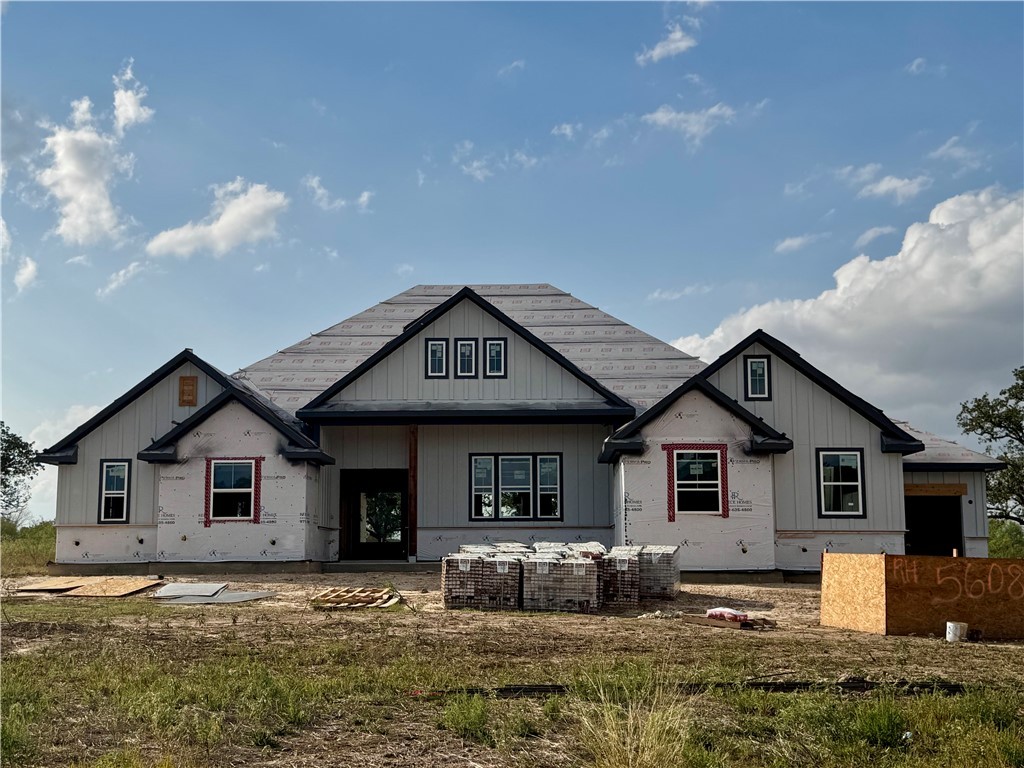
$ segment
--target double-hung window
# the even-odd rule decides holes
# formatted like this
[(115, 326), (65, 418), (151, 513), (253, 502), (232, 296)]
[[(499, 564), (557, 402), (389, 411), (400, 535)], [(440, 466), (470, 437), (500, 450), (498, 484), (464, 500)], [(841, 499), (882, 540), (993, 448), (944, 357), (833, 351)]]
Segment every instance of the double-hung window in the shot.
[(470, 517), (474, 520), (561, 519), (561, 456), (557, 454), (501, 455), (471, 455), (470, 462), (471, 504)]
[(99, 522), (104, 523), (128, 523), (130, 478), (130, 460), (102, 460), (101, 465), (101, 476)]
[(819, 509), (820, 516), (837, 516), (866, 517), (863, 494), (863, 449), (818, 449)]
[(722, 514), (722, 462), (719, 450), (675, 450), (674, 454), (675, 476), (675, 504), (677, 513)]
[(745, 371), (744, 390), (745, 400), (771, 400), (770, 377), (770, 358), (766, 356), (744, 356), (744, 365)]
[(426, 339), (425, 345), (425, 374), (427, 378), (448, 378), (447, 364), (448, 350), (448, 339)]
[(477, 378), (477, 353), (478, 343), (477, 339), (456, 338), (455, 341), (455, 354), (456, 358), (455, 363), (455, 378)]
[(254, 516), (254, 488), (255, 462), (251, 460), (213, 460), (211, 466), (211, 483), (209, 505), (211, 520), (252, 520)]
[(484, 374), (485, 378), (507, 378), (507, 339), (503, 338), (486, 338), (484, 341), (484, 349), (485, 355), (484, 366)]

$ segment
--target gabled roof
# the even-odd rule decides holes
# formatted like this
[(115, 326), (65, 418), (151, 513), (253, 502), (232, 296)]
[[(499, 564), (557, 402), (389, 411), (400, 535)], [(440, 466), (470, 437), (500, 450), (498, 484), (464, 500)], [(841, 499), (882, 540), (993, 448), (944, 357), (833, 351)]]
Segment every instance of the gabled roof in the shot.
[(909, 433), (924, 443), (924, 451), (903, 458), (903, 472), (940, 472), (944, 471), (963, 472), (995, 471), (1006, 468), (1006, 463), (988, 455), (968, 449), (952, 441), (915, 427), (901, 420), (898, 424)]
[[(549, 284), (469, 285), (474, 294), (503, 315), (503, 322), (514, 322), (641, 412), (705, 366), (702, 361)], [(418, 285), (388, 299), (249, 366), (235, 374), (235, 378), (251, 384), (282, 409), (294, 413), (352, 371), (410, 325), (461, 290), (463, 285)]]
[(643, 442), (638, 437), (643, 427), (659, 417), (684, 395), (690, 392), (700, 392), (718, 405), (750, 426), (752, 430), (751, 453), (785, 453), (793, 449), (792, 440), (772, 427), (734, 400), (729, 398), (703, 378), (698, 376), (690, 379), (635, 419), (622, 427), (606, 440), (599, 461), (605, 463), (611, 462), (621, 453), (635, 453), (643, 450)]
[(881, 451), (888, 453), (914, 454), (925, 449), (923, 443), (887, 417), (882, 411), (851, 392), (802, 358), (797, 352), (760, 328), (741, 341), (698, 374), (702, 378), (708, 378), (754, 343), (761, 345), (873, 424), (881, 430)]
[(137, 455), (140, 460), (152, 463), (169, 463), (177, 461), (176, 442), (230, 402), (238, 402), (288, 440), (288, 444), (282, 454), (285, 458), (312, 462), (323, 465), (335, 463), (334, 459), (321, 451), (317, 442), (301, 432), (295, 425), (291, 424), (257, 395), (247, 391), (235, 382), (187, 419), (176, 426)]
[(191, 349), (185, 349), (140, 382), (67, 436), (49, 448), (37, 454), (36, 460), (44, 463), (57, 464), (72, 464), (77, 462), (77, 443), (120, 411), (145, 393), (184, 364), (191, 363), (224, 388), (234, 387), (232, 380), (225, 374), (195, 355)]
[(358, 366), (317, 396), (307, 405), (298, 411), (299, 417), (309, 421), (335, 414), (339, 409), (330, 407), (328, 401), (462, 301), (469, 301), (510, 329), (571, 374), (582, 381), (605, 398), (606, 403), (619, 411), (617, 418), (628, 418), (636, 413), (633, 406), (620, 396), (610, 390), (529, 331), (506, 315), (467, 286), (459, 290), (449, 298), (404, 327), (403, 331), (362, 362)]

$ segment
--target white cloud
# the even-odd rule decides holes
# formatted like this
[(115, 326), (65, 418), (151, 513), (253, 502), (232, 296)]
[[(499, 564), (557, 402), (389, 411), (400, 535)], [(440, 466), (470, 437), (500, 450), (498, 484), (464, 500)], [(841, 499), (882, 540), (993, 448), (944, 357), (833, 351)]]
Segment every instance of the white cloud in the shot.
[(817, 178), (815, 174), (797, 182), (789, 182), (785, 183), (783, 190), (785, 196), (794, 197), (805, 197), (809, 196), (807, 189), (808, 185)]
[(932, 178), (922, 175), (911, 179), (888, 176), (865, 186), (857, 194), (857, 198), (891, 196), (898, 205), (903, 203), (915, 197), (921, 192), (930, 187), (932, 183)]
[(425, 173), (421, 170), (417, 168), (417, 186), (422, 187), (426, 181), (427, 178)]
[(110, 275), (106, 285), (96, 290), (96, 296), (103, 300), (124, 286), (145, 269), (145, 265), (139, 261), (134, 261), (124, 268)]
[(861, 234), (856, 240), (854, 244), (854, 248), (858, 249), (866, 246), (879, 237), (886, 235), (895, 233), (897, 231), (895, 227), (891, 226), (880, 226), (870, 228)]
[(928, 159), (934, 159), (950, 161), (955, 163), (960, 167), (954, 176), (959, 176), (967, 172), (980, 168), (984, 163), (985, 157), (982, 152), (965, 146), (960, 142), (960, 136), (953, 136), (942, 145), (927, 155)]
[(190, 221), (185, 225), (159, 233), (146, 245), (146, 252), (152, 256), (174, 255), (188, 257), (198, 250), (208, 250), (218, 257), (243, 244), (251, 244), (277, 236), (276, 219), (288, 208), (289, 200), (283, 193), (270, 189), (267, 185), (246, 182), (242, 177), (237, 177), (234, 181), (212, 187), (215, 199), (208, 217), (197, 224)]
[(514, 61), (498, 70), (497, 76), (504, 78), (518, 71), (524, 70), (526, 65), (526, 61), (522, 59)]
[(613, 129), (611, 125), (606, 125), (591, 135), (586, 144), (587, 148), (596, 148), (602, 146), (613, 134)]
[(395, 274), (401, 277), (406, 277), (410, 275), (414, 272), (414, 266), (410, 264), (406, 263), (402, 263), (397, 265), (394, 269)]
[(947, 65), (929, 65), (927, 59), (922, 57), (918, 57), (905, 66), (904, 70), (908, 73), (915, 76), (927, 74), (935, 75), (942, 77), (947, 73)]
[(311, 98), (309, 101), (311, 107), (321, 116), (325, 116), (327, 113), (327, 106), (315, 98)]
[(513, 161), (523, 169), (527, 169), (535, 167), (540, 162), (538, 157), (529, 155), (522, 150), (516, 150), (513, 154)]
[(701, 284), (691, 284), (679, 290), (663, 289), (658, 289), (647, 295), (647, 301), (654, 302), (674, 301), (687, 296), (700, 295), (709, 293), (712, 289), (711, 285)]
[(114, 99), (114, 125), (116, 136), (121, 137), (126, 129), (134, 125), (148, 122), (152, 117), (154, 113), (153, 109), (142, 104), (142, 100), (147, 96), (149, 90), (137, 80), (132, 71), (134, 60), (130, 58), (121, 71), (112, 78), (115, 86)]
[(670, 105), (663, 105), (654, 112), (641, 116), (643, 121), (658, 128), (676, 131), (683, 135), (691, 149), (697, 149), (704, 139), (718, 127), (732, 122), (736, 113), (731, 107), (721, 102), (707, 109), (688, 112), (674, 110)]
[(38, 276), (38, 265), (32, 258), (25, 256), (20, 259), (19, 265), (14, 278), (14, 282), (18, 295), (34, 284)]
[(678, 23), (668, 25), (668, 34), (651, 49), (647, 49), (635, 55), (636, 63), (643, 67), (650, 63), (656, 63), (664, 59), (674, 57), (696, 46), (698, 42), (685, 32)]
[(4, 219), (0, 217), (0, 262), (6, 263), (11, 251), (12, 245), (12, 240), (8, 228)]
[(255, 265), (252, 270), (257, 273), (267, 272), (270, 268), (270, 264), (266, 262)]
[(358, 197), (355, 204), (359, 213), (372, 213), (372, 211), (369, 207), (371, 201), (376, 193), (365, 189)]
[(88, 256), (83, 254), (67, 259), (65, 263), (69, 265), (74, 265), (87, 267), (91, 267), (92, 263)]
[(457, 164), (467, 157), (472, 153), (475, 146), (473, 142), (467, 139), (464, 139), (456, 144), (453, 150), (452, 159), (452, 164)]
[(851, 165), (835, 169), (834, 173), (837, 179), (844, 181), (854, 186), (865, 184), (873, 180), (883, 168), (880, 163), (870, 163), (859, 167)]
[[(71, 405), (62, 416), (53, 419), (45, 420), (29, 432), (27, 438), (37, 450), (43, 450), (50, 447), (92, 417), (101, 410), (100, 406), (90, 405)], [(42, 464), (42, 470), (33, 480), (30, 487), (31, 497), (28, 508), (30, 517), (37, 519), (51, 519), (55, 516), (58, 468)]]
[(583, 127), (581, 123), (572, 124), (570, 123), (562, 123), (552, 128), (551, 135), (563, 137), (570, 141), (574, 140), (577, 133), (581, 131)]
[(481, 182), (494, 175), (488, 164), (487, 159), (476, 159), (460, 166), (462, 173), (475, 179), (476, 181)]
[(921, 427), (943, 434), (956, 435), (953, 421), (961, 400), (1005, 387), (1012, 368), (1020, 364), (1024, 310), (1024, 193), (990, 188), (953, 197), (935, 206), (926, 221), (908, 227), (899, 253), (878, 261), (861, 254), (834, 272), (835, 285), (814, 298), (770, 301), (731, 315), (706, 337), (691, 336), (678, 339), (674, 345), (710, 361), (758, 327), (765, 330), (799, 351), (803, 357), (870, 402)]
[(302, 179), (302, 184), (312, 192), (314, 203), (323, 210), (328, 211), (337, 210), (346, 207), (347, 203), (344, 199), (339, 198), (331, 199), (329, 192), (323, 187), (319, 176), (308, 175)]
[(822, 233), (810, 233), (798, 236), (789, 237), (777, 242), (774, 248), (774, 253), (788, 253), (800, 250), (813, 243), (829, 237), (831, 233), (826, 232)]
[(49, 157), (49, 165), (36, 172), (35, 179), (57, 203), (60, 219), (55, 230), (65, 243), (78, 245), (91, 244), (105, 239), (119, 241), (124, 229), (120, 214), (111, 199), (110, 191), (119, 176), (130, 176), (134, 160), (131, 154), (120, 155), (118, 137), (100, 132), (91, 116), (91, 102), (86, 98), (74, 102), (70, 125), (44, 125), (50, 133), (44, 140), (43, 155)]

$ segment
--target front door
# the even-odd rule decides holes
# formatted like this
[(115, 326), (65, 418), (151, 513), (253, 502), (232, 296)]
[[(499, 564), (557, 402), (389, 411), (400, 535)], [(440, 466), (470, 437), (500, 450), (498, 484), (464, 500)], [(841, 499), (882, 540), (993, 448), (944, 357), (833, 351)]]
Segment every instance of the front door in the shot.
[(408, 474), (406, 470), (342, 470), (340, 474), (341, 492), (341, 523), (344, 539), (341, 554), (342, 559), (373, 559), (406, 560), (408, 555)]

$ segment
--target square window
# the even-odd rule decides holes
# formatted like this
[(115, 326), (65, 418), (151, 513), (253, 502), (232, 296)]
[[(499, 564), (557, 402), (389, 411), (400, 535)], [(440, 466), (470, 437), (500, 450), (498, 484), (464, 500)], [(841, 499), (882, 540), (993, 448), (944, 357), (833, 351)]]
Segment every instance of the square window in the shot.
[(866, 517), (863, 500), (863, 475), (862, 470), (863, 452), (860, 448), (845, 450), (818, 449), (819, 511), (821, 516)]
[(248, 520), (253, 519), (254, 461), (250, 460), (238, 461), (220, 461), (214, 460), (211, 467), (212, 478), (209, 503), (210, 518), (214, 520), (239, 519)]
[(705, 514), (721, 515), (724, 511), (722, 495), (722, 451), (717, 447), (713, 450), (674, 450), (673, 455), (675, 492), (674, 503), (676, 513)]

